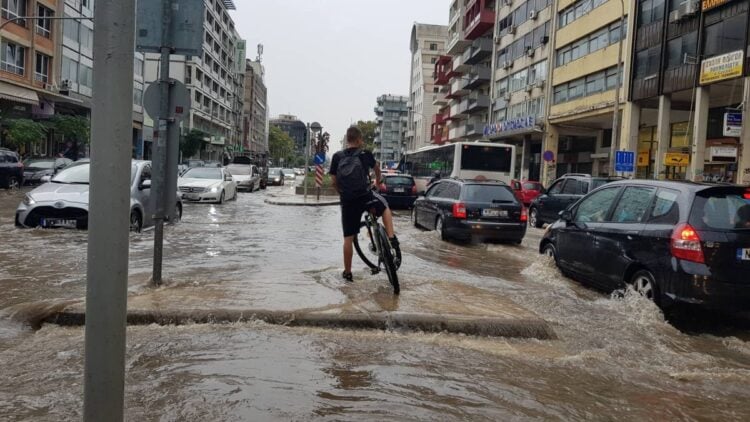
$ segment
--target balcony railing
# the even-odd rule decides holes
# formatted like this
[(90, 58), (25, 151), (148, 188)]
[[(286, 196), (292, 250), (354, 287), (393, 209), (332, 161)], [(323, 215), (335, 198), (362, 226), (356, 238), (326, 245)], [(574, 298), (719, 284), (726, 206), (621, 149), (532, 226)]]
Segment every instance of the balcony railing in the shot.
[(480, 62), (488, 57), (492, 54), (493, 47), (493, 43), (492, 39), (483, 37), (484, 38), (479, 38), (473, 41), (471, 47), (467, 49), (468, 57), (463, 61), (468, 64), (475, 64)]
[(466, 13), (464, 17), (464, 37), (469, 40), (473, 40), (483, 35), (494, 26), (495, 12), (490, 6), (494, 5), (494, 0), (475, 0), (469, 3), (466, 9)]

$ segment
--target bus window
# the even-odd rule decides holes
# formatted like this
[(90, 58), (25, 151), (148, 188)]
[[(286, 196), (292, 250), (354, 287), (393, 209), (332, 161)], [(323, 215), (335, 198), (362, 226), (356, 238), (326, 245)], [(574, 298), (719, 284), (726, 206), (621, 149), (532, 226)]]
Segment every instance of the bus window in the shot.
[(509, 173), (511, 170), (512, 152), (512, 148), (501, 148), (477, 145), (468, 145), (464, 144), (462, 149), (461, 162), (461, 170), (502, 172)]

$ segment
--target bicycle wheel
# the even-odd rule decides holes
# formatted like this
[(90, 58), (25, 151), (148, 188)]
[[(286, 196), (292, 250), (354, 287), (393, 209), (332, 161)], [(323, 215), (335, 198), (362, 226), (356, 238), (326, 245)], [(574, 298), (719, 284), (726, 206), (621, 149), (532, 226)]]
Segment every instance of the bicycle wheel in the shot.
[(353, 242), (354, 248), (362, 261), (372, 270), (379, 270), (379, 266), (377, 264), (379, 261), (377, 252), (372, 235), (365, 221), (360, 221), (360, 229), (358, 233), (354, 238)]
[(382, 249), (382, 254), (384, 266), (390, 283), (393, 286), (394, 294), (398, 295), (400, 292), (400, 287), (397, 274), (397, 269), (391, 249), (388, 240), (387, 234), (384, 227), (378, 223), (377, 230), (377, 235), (379, 238)]

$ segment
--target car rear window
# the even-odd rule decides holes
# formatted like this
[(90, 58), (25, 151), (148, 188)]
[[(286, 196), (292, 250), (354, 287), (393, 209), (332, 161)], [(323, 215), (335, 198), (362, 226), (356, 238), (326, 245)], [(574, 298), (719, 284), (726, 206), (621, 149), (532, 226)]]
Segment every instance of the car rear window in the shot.
[(534, 183), (526, 182), (524, 183), (523, 184), (523, 189), (528, 190), (540, 191), (541, 189), (541, 185), (538, 183)]
[(689, 220), (690, 224), (697, 229), (729, 230), (750, 229), (750, 189), (739, 187), (723, 187), (707, 189), (696, 193), (696, 197), (694, 201)]
[(409, 177), (399, 176), (390, 176), (385, 178), (385, 183), (391, 185), (391, 184), (396, 185), (413, 185), (414, 183), (413, 179)]
[(471, 202), (477, 202), (490, 203), (494, 201), (499, 202), (518, 202), (512, 191), (507, 186), (493, 185), (465, 185), (464, 200)]
[(593, 190), (608, 183), (619, 180), (623, 180), (619, 178), (593, 178), (591, 182), (591, 190)]

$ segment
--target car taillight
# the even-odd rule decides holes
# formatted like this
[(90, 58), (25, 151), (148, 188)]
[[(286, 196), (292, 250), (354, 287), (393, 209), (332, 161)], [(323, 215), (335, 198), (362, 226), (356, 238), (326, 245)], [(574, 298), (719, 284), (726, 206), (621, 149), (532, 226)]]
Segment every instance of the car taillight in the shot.
[(746, 190), (744, 194), (743, 193), (743, 198), (747, 200), (750, 200), (750, 189)]
[(527, 222), (528, 220), (528, 212), (526, 208), (527, 207), (522, 207), (522, 209), (520, 219), (521, 222)]
[(681, 224), (674, 229), (671, 239), (671, 243), (670, 247), (672, 255), (676, 258), (699, 263), (703, 263), (705, 262), (701, 244), (701, 240), (698, 234), (690, 224)]
[(385, 192), (387, 191), (387, 187), (385, 183), (381, 183), (379, 187), (379, 189), (381, 192)]
[(460, 203), (454, 203), (453, 206), (452, 211), (452, 215), (454, 218), (461, 219), (465, 219), (467, 218), (467, 214), (465, 205), (466, 204), (458, 202)]
[(414, 195), (418, 194), (417, 193), (417, 190), (416, 185), (413, 185), (411, 189), (411, 193)]

